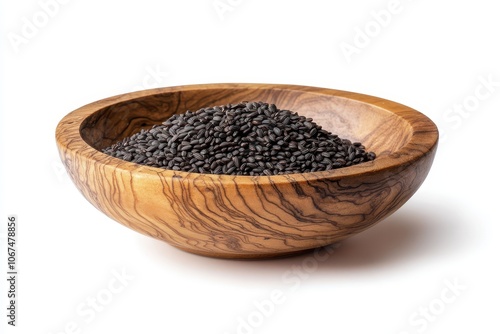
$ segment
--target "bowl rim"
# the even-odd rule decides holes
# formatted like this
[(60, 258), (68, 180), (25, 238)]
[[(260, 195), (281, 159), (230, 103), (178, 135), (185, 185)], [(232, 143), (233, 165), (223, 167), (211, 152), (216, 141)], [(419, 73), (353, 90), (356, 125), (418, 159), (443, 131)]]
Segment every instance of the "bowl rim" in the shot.
[[(136, 173), (169, 179), (207, 181), (212, 182), (238, 184), (238, 185), (272, 183), (270, 184), (290, 183), (291, 181), (334, 180), (359, 177), (358, 176), (403, 169), (436, 149), (439, 136), (437, 127), (432, 120), (420, 112), (405, 105), (389, 100), (365, 94), (341, 90), (308, 86), (284, 84), (238, 83), (217, 83), (213, 84), (200, 84), (173, 86), (143, 90), (116, 95), (87, 104), (71, 112), (62, 118), (56, 129), (56, 140), (61, 156), (63, 151), (70, 151), (90, 162), (97, 163), (100, 168), (112, 169), (116, 172)], [(310, 94), (329, 95), (359, 102), (384, 110), (400, 118), (411, 126), (412, 134), (406, 144), (391, 154), (378, 157), (375, 160), (333, 170), (268, 176), (264, 175), (254, 176), (240, 175), (206, 174), (170, 170), (138, 164), (110, 156), (90, 146), (83, 138), (80, 131), (82, 124), (88, 117), (104, 108), (117, 104), (150, 96), (182, 91), (224, 89), (250, 89), (266, 90), (273, 89), (306, 92)]]

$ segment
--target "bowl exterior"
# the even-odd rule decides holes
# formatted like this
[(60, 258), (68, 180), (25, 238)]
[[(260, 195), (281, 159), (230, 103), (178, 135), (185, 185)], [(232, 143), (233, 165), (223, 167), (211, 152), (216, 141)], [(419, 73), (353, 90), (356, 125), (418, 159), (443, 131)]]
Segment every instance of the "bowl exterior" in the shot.
[(70, 150), (60, 147), (61, 157), (72, 180), (87, 200), (109, 217), (138, 232), (167, 242), (174, 246), (196, 254), (230, 258), (252, 258), (284, 255), (330, 244), (339, 241), (366, 229), (401, 207), (418, 189), (427, 175), (433, 160), (435, 149), (410, 164), (354, 177), (316, 177), (311, 174), (297, 174), (281, 177), (277, 183), (273, 181), (276, 177), (249, 177), (247, 182), (237, 182), (236, 178), (225, 176), (210, 178), (200, 174), (186, 178), (182, 175), (166, 176), (163, 171), (141, 166), (134, 172), (114, 168), (97, 160), (86, 159)]

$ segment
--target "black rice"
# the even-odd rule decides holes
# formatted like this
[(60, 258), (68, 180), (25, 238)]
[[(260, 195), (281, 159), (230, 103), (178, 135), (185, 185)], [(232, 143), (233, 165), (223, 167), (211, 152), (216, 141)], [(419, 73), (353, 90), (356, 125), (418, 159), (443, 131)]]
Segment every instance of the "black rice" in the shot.
[(183, 114), (175, 114), (160, 125), (154, 125), (150, 130), (143, 130), (103, 150), (107, 154), (124, 160), (154, 167), (187, 172), (236, 175), (273, 175), (322, 171), (345, 167), (375, 159), (375, 153), (366, 151), (363, 144), (343, 139), (323, 129), (310, 118), (306, 118), (288, 110), (280, 110), (275, 105), (262, 102), (242, 102), (235, 104), (204, 108), (195, 112), (189, 111)]

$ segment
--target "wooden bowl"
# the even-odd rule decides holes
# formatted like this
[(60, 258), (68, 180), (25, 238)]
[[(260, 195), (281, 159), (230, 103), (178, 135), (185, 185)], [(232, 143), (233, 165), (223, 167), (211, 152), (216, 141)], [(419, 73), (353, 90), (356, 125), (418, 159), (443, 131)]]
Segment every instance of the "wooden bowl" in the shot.
[[(113, 219), (134, 230), (161, 240), (186, 251), (207, 256), (231, 258), (254, 258), (286, 255), (330, 244), (365, 230), (401, 207), (417, 190), (427, 176), (437, 148), (438, 131), (434, 123), (424, 115), (406, 106), (376, 97), (336, 90), (290, 85), (256, 84), (210, 84), (162, 88), (130, 93), (108, 98), (84, 106), (65, 116), (57, 126), (56, 136), (59, 153), (68, 173), (79, 190), (94, 206)], [(368, 150), (376, 152), (377, 158), (373, 161), (331, 171), (257, 177), (202, 174), (172, 171), (132, 163), (100, 153), (102, 149), (142, 129), (147, 129), (162, 122), (174, 114), (209, 106), (237, 103), (241, 101), (262, 101), (276, 104), (278, 108), (291, 110), (312, 118), (326, 129), (344, 138), (362, 142)]]

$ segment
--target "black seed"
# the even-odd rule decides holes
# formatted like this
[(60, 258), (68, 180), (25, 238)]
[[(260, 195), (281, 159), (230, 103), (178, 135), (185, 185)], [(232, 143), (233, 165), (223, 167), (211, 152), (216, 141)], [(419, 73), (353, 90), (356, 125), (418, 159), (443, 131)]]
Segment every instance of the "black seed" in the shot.
[(262, 102), (242, 102), (207, 108), (174, 115), (161, 124), (154, 125), (150, 130), (143, 130), (124, 139), (103, 150), (107, 154), (121, 159), (154, 167), (190, 172), (239, 175), (272, 175), (292, 173), (304, 173), (345, 167), (375, 159), (375, 153), (366, 151), (362, 144), (343, 139), (323, 129), (311, 119), (286, 110), (278, 110), (275, 105)]
[(196, 159), (202, 161), (200, 160), (204, 160), (204, 156), (202, 154), (198, 153), (193, 153), (193, 157), (196, 158)]
[(238, 158), (239, 157), (233, 157), (234, 167), (235, 165), (238, 169), (240, 166), (240, 162)]

